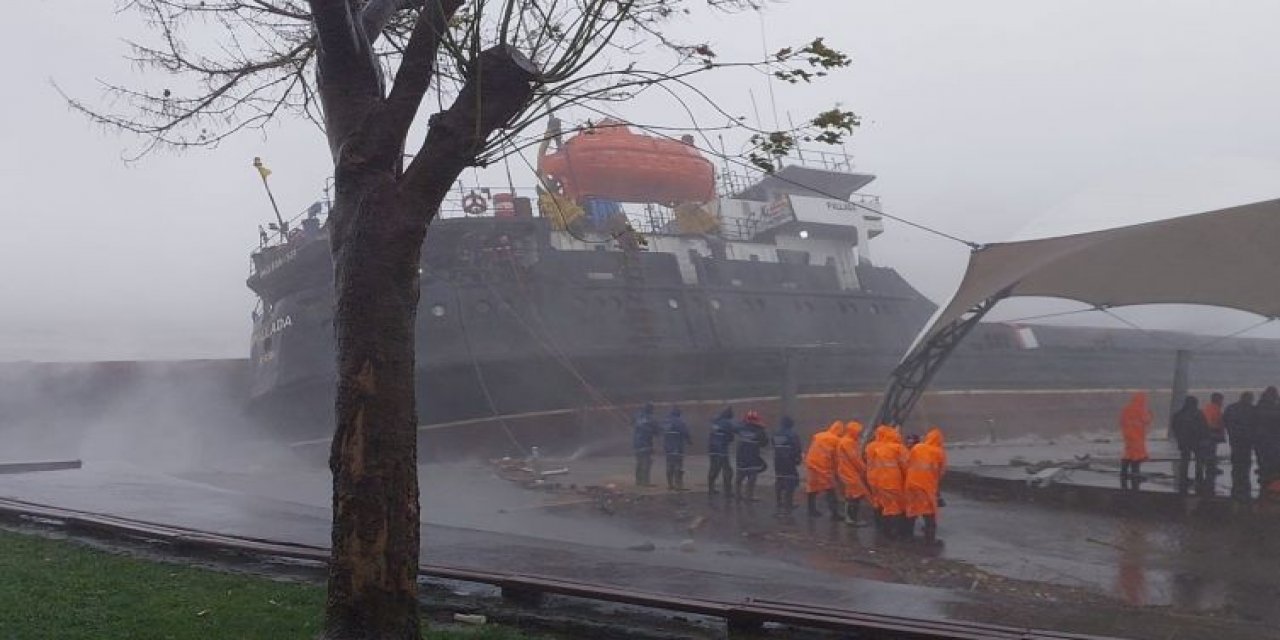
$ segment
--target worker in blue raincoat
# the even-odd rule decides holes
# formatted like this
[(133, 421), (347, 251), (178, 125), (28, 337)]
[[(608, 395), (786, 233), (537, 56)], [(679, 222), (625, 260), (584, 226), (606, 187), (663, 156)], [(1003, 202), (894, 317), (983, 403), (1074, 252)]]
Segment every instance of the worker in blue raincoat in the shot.
[(761, 451), (769, 444), (768, 435), (760, 415), (755, 411), (748, 411), (738, 431), (737, 448), (737, 474), (735, 478), (736, 496), (743, 501), (755, 501), (755, 492), (758, 476), (768, 468)]
[(736, 428), (734, 423), (732, 407), (726, 407), (713, 421), (708, 440), (708, 451), (710, 466), (708, 474), (708, 495), (717, 495), (716, 484), (722, 476), (726, 497), (732, 497), (732, 484), (734, 472), (730, 457), (730, 448), (734, 440)]
[(654, 446), (654, 440), (660, 431), (660, 427), (653, 414), (654, 408), (653, 403), (646, 403), (634, 420), (632, 445), (636, 460), (635, 475), (635, 481), (638, 486), (644, 487), (653, 486), (650, 479)]
[(781, 420), (779, 429), (772, 435), (771, 442), (774, 452), (776, 517), (787, 517), (796, 509), (795, 496), (799, 483), (799, 466), (802, 460), (802, 443), (794, 428), (794, 421), (785, 415)]
[(673, 406), (665, 422), (663, 434), (663, 441), (666, 464), (666, 477), (669, 491), (684, 491), (684, 457), (686, 445), (691, 445), (692, 441), (688, 426), (682, 418), (682, 413), (679, 407)]

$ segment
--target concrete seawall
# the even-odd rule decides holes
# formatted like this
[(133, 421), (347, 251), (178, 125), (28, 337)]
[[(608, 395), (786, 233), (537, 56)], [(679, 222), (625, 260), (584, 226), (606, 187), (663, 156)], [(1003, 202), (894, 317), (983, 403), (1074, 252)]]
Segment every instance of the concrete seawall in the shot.
[[(247, 429), (266, 436), (272, 434), (272, 425), (251, 423), (245, 412), (248, 377), (247, 359), (73, 363), (0, 363), (0, 435), (8, 434), (11, 443), (20, 432), (23, 456), (67, 455), (67, 448), (104, 423), (126, 423), (130, 435), (161, 439), (177, 430), (197, 432), (204, 438), (236, 437)], [(1133, 389), (1055, 389), (1051, 390), (946, 390), (926, 394), (906, 430), (920, 432), (934, 424), (943, 427), (950, 440), (1006, 439), (1024, 435), (1051, 436), (1066, 433), (1106, 431), (1113, 428), (1119, 411)], [(623, 405), (531, 413), (423, 426), (420, 439), (423, 460), (471, 456), (521, 455), (527, 447), (538, 446), (549, 453), (624, 453), (629, 450), (630, 420), (637, 406)], [(880, 394), (871, 392), (800, 395), (795, 419), (802, 434), (808, 435), (837, 419), (865, 419), (873, 413)], [(694, 452), (703, 450), (707, 424), (728, 403), (741, 415), (748, 409), (759, 410), (768, 424), (776, 424), (780, 403), (775, 396), (682, 403), (686, 420), (694, 430)], [(1157, 435), (1167, 420), (1168, 392), (1155, 390), (1151, 396)], [(299, 451), (327, 450), (327, 439), (316, 439), (299, 444)], [(669, 406), (655, 397), (660, 418)]]

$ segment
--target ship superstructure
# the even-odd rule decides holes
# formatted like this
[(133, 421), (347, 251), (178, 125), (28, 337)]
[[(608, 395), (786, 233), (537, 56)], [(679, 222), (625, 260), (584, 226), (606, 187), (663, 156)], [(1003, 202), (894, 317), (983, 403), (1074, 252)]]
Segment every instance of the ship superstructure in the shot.
[[(418, 323), (420, 411), (424, 422), (648, 399), (718, 398), (776, 393), (778, 353), (789, 346), (826, 345), (836, 352), (860, 354), (827, 371), (812, 370), (808, 378), (839, 384), (876, 385), (934, 307), (892, 270), (870, 264), (866, 245), (884, 230), (876, 198), (858, 192), (875, 178), (828, 157), (826, 166), (794, 163), (756, 181), (716, 174), (692, 145), (650, 138), (607, 123), (542, 154), (538, 188), (527, 189), (458, 188), (451, 212), (432, 223), (422, 254), (422, 291)], [(301, 416), (304, 423), (324, 420), (332, 387), (332, 274), (325, 221), (328, 206), (320, 202), (254, 253), (249, 285), (261, 298), (252, 341), (253, 395), (258, 404)], [(592, 172), (571, 173), (573, 167), (593, 166)], [(702, 161), (706, 172), (688, 170)], [(576, 147), (579, 137), (593, 144)]]
[[(847, 158), (809, 153), (771, 174), (743, 177), (717, 171), (687, 140), (658, 139), (610, 122), (541, 148), (534, 188), (458, 187), (428, 231), (421, 261), (421, 295), (417, 323), (419, 420), (429, 424), (501, 415), (647, 401), (716, 400), (779, 395), (788, 352), (802, 392), (876, 391), (936, 307), (891, 268), (871, 262), (869, 246), (884, 229), (878, 198), (861, 192), (875, 176), (853, 170)], [(315, 204), (288, 228), (264, 235), (247, 282), (262, 301), (254, 316), (251, 392), (255, 407), (293, 428), (320, 435), (330, 429), (334, 379), (332, 269), (323, 202)], [(982, 324), (953, 358), (935, 387), (960, 389), (1149, 388), (1166, 384), (1173, 356), (1168, 344), (1146, 331)], [(1221, 341), (1198, 362), (1198, 382), (1242, 386), (1280, 373), (1273, 341), (1233, 339)]]

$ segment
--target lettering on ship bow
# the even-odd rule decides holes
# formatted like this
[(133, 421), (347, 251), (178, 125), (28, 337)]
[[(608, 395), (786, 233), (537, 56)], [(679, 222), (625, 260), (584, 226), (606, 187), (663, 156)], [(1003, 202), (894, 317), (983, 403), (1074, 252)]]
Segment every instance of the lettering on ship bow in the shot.
[(274, 259), (263, 267), (259, 272), (259, 277), (264, 277), (272, 273), (292, 261), (297, 257), (298, 251), (295, 247), (281, 256)]

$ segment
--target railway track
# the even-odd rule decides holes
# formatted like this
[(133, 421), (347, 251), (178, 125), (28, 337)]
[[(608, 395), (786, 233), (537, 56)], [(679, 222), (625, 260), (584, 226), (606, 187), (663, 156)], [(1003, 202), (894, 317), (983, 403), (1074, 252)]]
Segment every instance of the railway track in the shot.
[[(971, 640), (1107, 640), (1101, 637), (969, 622), (924, 619), (864, 613), (814, 605), (758, 599), (735, 602), (681, 597), (528, 574), (499, 573), (425, 564), (419, 570), (422, 577), (489, 585), (500, 589), (505, 599), (521, 604), (536, 605), (548, 594), (724, 619), (730, 638), (749, 636), (767, 624), (832, 631), (852, 637), (903, 640), (945, 639)], [(265, 559), (282, 558), (326, 563), (329, 555), (328, 548), (259, 538), (230, 535), (12, 499), (0, 499), (0, 520), (16, 524), (35, 523), (97, 538), (126, 539), (165, 543), (178, 553), (232, 552)]]

